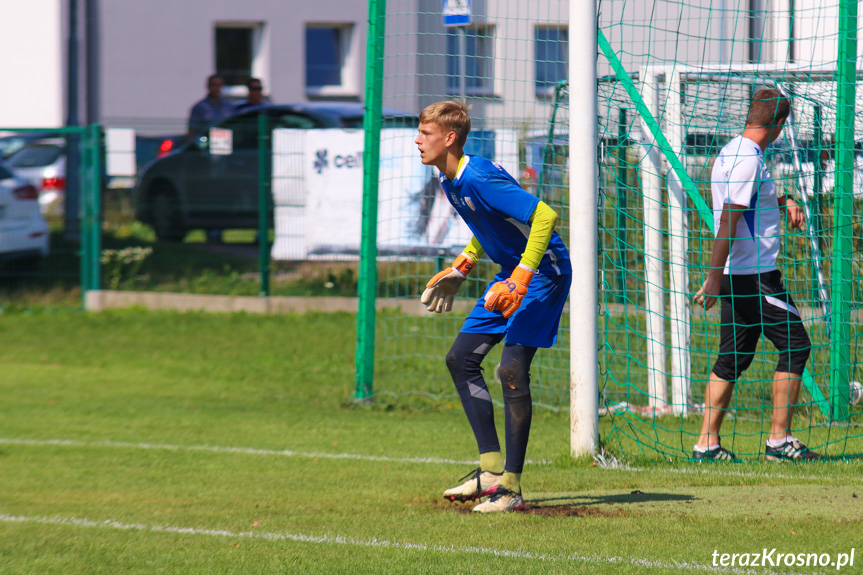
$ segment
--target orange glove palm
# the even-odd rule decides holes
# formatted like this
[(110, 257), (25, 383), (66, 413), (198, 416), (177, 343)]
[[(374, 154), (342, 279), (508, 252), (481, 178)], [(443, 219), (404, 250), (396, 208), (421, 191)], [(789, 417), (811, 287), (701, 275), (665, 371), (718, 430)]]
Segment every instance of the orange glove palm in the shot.
[(535, 272), (520, 264), (513, 271), (509, 279), (492, 285), (485, 295), (485, 309), (489, 311), (500, 311), (504, 318), (509, 318), (518, 310), (527, 291)]

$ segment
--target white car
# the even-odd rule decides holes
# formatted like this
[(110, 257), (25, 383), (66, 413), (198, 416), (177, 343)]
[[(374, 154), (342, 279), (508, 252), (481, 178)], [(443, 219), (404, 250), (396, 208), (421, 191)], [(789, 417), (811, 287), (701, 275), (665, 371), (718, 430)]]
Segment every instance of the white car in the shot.
[(50, 216), (58, 217), (63, 215), (66, 183), (66, 147), (64, 139), (45, 139), (27, 143), (9, 155), (5, 161), (8, 168), (12, 169), (15, 174), (30, 182), (39, 191), (39, 202), (43, 214)]
[(0, 163), (0, 261), (5, 262), (13, 260), (35, 263), (39, 258), (47, 255), (49, 250), (49, 230), (47, 224), (40, 211), (39, 192), (32, 184), (14, 175), (12, 170)]

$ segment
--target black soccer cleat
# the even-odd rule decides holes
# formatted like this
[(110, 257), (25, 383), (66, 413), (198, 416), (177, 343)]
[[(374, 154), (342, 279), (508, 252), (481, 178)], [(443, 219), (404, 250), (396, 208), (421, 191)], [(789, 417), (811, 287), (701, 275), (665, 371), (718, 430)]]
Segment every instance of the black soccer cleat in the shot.
[(743, 461), (738, 458), (731, 452), (720, 446), (719, 447), (705, 451), (693, 450), (692, 460), (696, 462), (720, 462), (725, 461), (733, 463), (740, 463)]
[(765, 453), (765, 457), (767, 461), (816, 461), (822, 459), (822, 455), (812, 451), (797, 438), (793, 438), (789, 441), (785, 441), (782, 445), (776, 447), (766, 446)]

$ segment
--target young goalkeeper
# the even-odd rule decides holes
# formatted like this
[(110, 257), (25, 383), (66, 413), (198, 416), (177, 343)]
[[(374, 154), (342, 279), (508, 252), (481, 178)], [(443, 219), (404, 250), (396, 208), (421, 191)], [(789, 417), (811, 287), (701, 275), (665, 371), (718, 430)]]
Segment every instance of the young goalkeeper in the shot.
[[(445, 360), (478, 444), (481, 466), (469, 475), (466, 482), (443, 493), (446, 499), (464, 501), (490, 497), (472, 509), (477, 512), (499, 512), (524, 509), (520, 483), (531, 423), (530, 366), (537, 349), (555, 345), (559, 322), (572, 279), (568, 251), (554, 227), (558, 215), (549, 206), (521, 188), (514, 178), (494, 162), (462, 152), (471, 126), (468, 108), (462, 102), (436, 102), (422, 111), (416, 142), (424, 164), (437, 167), (446, 197), (475, 235), (450, 267), (431, 278), (420, 300), (431, 312), (450, 312), (456, 292), (483, 254), (502, 267), (468, 316)], [(494, 421), (493, 405), (480, 365), (491, 349), (502, 340), (504, 344), (499, 371), (504, 396), (506, 461), (502, 457)]]

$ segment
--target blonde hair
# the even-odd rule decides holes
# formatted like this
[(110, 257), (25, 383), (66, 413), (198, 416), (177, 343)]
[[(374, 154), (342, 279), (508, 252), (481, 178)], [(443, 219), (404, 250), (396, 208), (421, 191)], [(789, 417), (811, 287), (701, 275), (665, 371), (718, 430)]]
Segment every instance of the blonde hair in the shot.
[(438, 125), (445, 134), (453, 131), (456, 135), (456, 142), (459, 147), (463, 148), (471, 129), (471, 122), (469, 114), (470, 107), (463, 101), (445, 101), (436, 103), (428, 106), (421, 112), (419, 120), (420, 124), (427, 123), (434, 123)]

